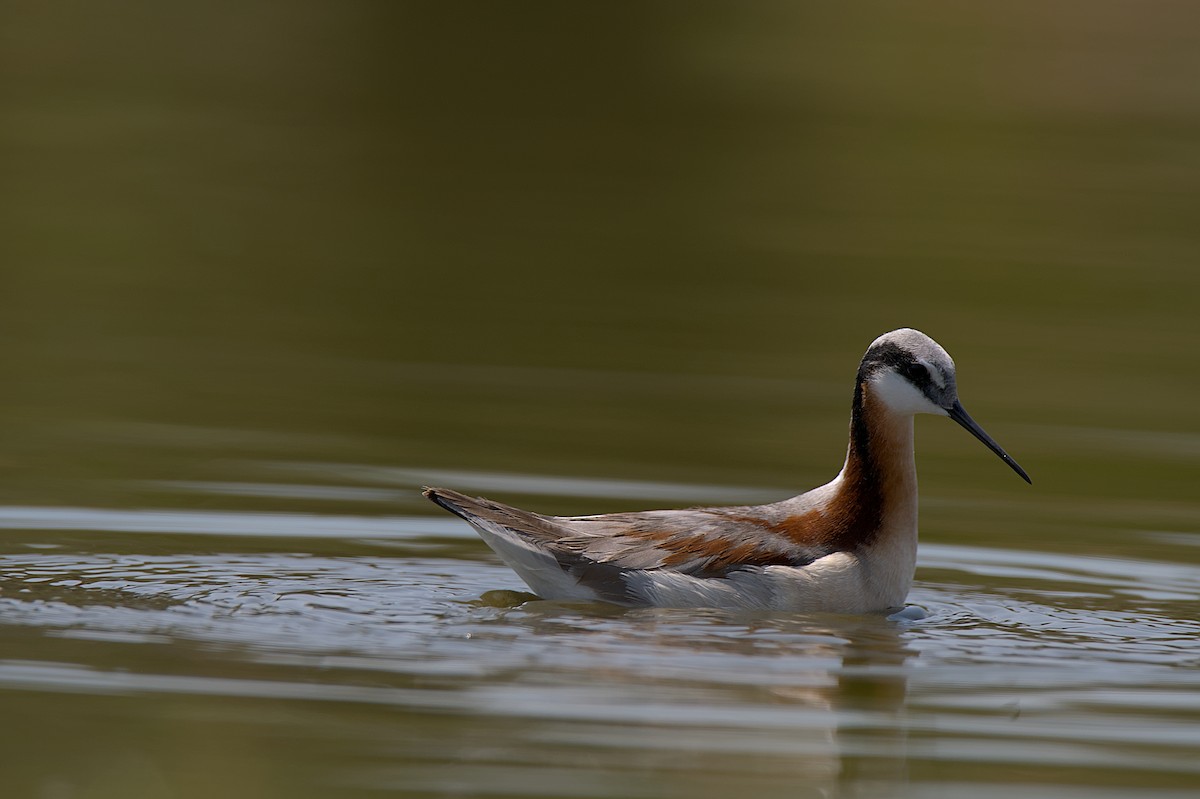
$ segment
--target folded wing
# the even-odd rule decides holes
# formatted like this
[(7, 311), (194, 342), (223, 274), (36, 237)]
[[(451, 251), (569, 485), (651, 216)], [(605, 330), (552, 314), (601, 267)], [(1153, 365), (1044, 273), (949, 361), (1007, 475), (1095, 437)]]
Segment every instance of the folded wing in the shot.
[(732, 573), (775, 565), (801, 567), (833, 552), (831, 545), (815, 542), (799, 542), (773, 505), (636, 512), (577, 517), (544, 516), (483, 498), (473, 498), (451, 490), (431, 487), (424, 492), (430, 499), (471, 523), (486, 541), (532, 588), (545, 598), (578, 598), (589, 596), (620, 604), (638, 601), (629, 594), (628, 574), (632, 572), (668, 571), (703, 579), (720, 579)]

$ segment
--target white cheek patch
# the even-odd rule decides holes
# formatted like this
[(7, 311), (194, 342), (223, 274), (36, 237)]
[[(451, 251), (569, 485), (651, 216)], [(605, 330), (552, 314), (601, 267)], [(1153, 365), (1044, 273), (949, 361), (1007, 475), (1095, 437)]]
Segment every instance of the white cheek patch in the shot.
[(872, 392), (893, 412), (910, 414), (923, 413), (946, 415), (946, 411), (933, 403), (927, 398), (907, 380), (891, 370), (885, 370), (878, 373), (871, 381)]

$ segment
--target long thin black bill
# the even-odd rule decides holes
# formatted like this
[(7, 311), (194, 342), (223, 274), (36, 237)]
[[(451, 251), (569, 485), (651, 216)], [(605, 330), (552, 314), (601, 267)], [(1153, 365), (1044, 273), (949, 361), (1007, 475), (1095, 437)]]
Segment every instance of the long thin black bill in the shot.
[(997, 455), (1028, 483), (1032, 483), (1031, 479), (1021, 466), (998, 445), (968, 414), (960, 402), (956, 400), (953, 406), (947, 409), (948, 416), (958, 423), (984, 444)]

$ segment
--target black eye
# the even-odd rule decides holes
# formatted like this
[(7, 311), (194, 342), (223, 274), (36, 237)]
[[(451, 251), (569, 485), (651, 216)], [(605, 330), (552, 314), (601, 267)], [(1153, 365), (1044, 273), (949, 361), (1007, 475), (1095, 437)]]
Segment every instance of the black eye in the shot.
[(901, 371), (902, 375), (915, 384), (921, 384), (929, 382), (930, 376), (928, 369), (923, 364), (915, 362), (907, 362), (902, 366)]

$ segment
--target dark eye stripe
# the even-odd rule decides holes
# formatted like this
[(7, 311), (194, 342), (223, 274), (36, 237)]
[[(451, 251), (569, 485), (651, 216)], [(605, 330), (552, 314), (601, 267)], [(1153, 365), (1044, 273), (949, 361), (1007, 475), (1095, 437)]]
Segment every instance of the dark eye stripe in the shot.
[(907, 378), (915, 384), (921, 385), (931, 382), (931, 377), (927, 368), (922, 364), (910, 361), (901, 366), (901, 373)]

